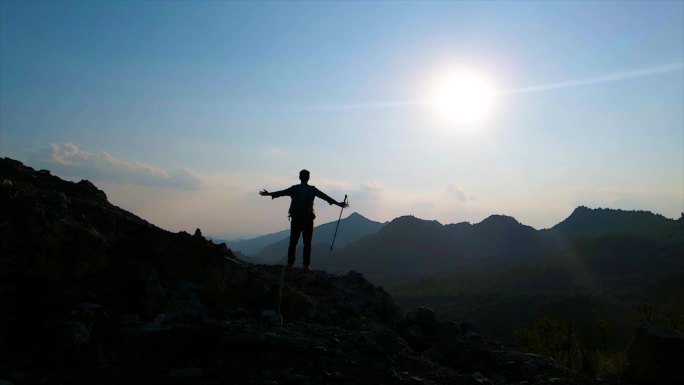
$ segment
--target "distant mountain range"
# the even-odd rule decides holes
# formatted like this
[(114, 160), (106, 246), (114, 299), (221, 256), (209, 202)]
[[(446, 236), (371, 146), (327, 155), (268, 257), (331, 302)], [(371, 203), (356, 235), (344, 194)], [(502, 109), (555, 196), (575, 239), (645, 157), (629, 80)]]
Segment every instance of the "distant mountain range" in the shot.
[[(382, 283), (389, 284), (427, 275), (447, 275), (452, 272), (483, 271), (501, 271), (552, 259), (554, 264), (568, 264), (567, 258), (579, 250), (586, 256), (588, 244), (605, 246), (609, 240), (628, 238), (655, 245), (684, 243), (684, 217), (674, 220), (646, 211), (630, 211), (598, 208), (594, 210), (580, 205), (570, 216), (550, 229), (538, 230), (520, 223), (513, 216), (493, 215), (476, 224), (466, 222), (445, 225), (433, 220), (425, 220), (410, 216), (399, 217), (386, 224), (370, 220), (355, 212), (341, 221), (334, 253), (328, 250), (337, 222), (332, 222), (317, 226), (314, 232), (313, 263), (318, 268), (340, 273), (357, 270)], [(286, 254), (289, 235), (288, 230), (230, 244), (231, 248), (245, 255), (245, 259), (267, 263), (282, 263)], [(298, 262), (301, 258), (301, 240), (298, 249)]]
[(684, 219), (674, 220), (645, 211), (630, 211), (577, 207), (569, 217), (550, 229), (538, 230), (520, 223), (510, 216), (493, 215), (476, 224), (464, 223), (443, 225), (436, 221), (420, 219), (410, 216), (396, 218), (376, 233), (342, 247), (334, 253), (315, 256), (314, 264), (323, 269), (339, 272), (357, 270), (378, 281), (386, 284), (428, 274), (445, 274), (456, 271), (486, 270), (490, 273), (551, 259), (555, 263), (565, 263), (569, 255), (574, 255), (592, 240), (605, 242), (609, 239), (628, 237), (633, 240), (654, 245), (684, 244), (683, 236)]
[(232, 250), (248, 256), (253, 256), (266, 246), (279, 241), (285, 238), (289, 237), (289, 230), (283, 230), (281, 231), (243, 240), (225, 241)]

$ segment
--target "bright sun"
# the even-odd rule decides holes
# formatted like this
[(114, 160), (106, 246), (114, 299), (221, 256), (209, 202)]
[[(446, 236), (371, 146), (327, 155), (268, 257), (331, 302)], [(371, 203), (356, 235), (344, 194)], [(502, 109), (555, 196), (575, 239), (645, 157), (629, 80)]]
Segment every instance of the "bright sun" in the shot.
[(451, 122), (464, 125), (471, 125), (478, 122), (486, 118), (491, 109), (494, 99), (495, 94), (491, 86), (484, 78), (472, 73), (460, 72), (462, 73), (454, 73), (442, 80), (437, 86), (434, 94), (433, 103), (439, 114)]

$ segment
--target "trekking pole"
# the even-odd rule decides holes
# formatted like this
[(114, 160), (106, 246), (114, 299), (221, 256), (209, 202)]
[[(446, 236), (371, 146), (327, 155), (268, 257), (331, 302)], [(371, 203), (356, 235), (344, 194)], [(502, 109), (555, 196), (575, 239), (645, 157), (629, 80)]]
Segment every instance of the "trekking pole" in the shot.
[[(331, 251), (333, 250), (333, 246), (335, 241), (337, 232), (339, 227), (340, 222), (342, 213), (344, 209), (344, 204), (341, 209), (336, 228), (333, 239), (331, 245), (330, 249)], [(343, 203), (346, 204), (347, 202), (347, 197), (346, 193), (344, 199)]]

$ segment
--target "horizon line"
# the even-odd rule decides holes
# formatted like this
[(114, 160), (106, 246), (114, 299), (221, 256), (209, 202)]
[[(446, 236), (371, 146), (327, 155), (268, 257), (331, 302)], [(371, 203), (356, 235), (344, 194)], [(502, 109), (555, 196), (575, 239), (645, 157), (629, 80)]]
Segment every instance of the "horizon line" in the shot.
[[(367, 220), (383, 224), (388, 224), (399, 218), (409, 216), (424, 221), (434, 221), (443, 226), (465, 223), (472, 225), (478, 224), (493, 216), (499, 216), (508, 217), (514, 219), (518, 224), (532, 228), (537, 231), (549, 230), (566, 220), (578, 209), (583, 208), (590, 210), (607, 210), (629, 212), (640, 212), (649, 213), (653, 215), (662, 217), (668, 220), (677, 221), (680, 219), (668, 217), (660, 213), (649, 210), (641, 209), (627, 209), (604, 207), (592, 207), (582, 204), (575, 207), (568, 216), (563, 219), (552, 226), (548, 227), (539, 228), (520, 222), (515, 216), (504, 214), (490, 214), (477, 222), (463, 221), (457, 222), (443, 223), (436, 219), (428, 219), (419, 217), (413, 214), (403, 214), (386, 221), (380, 221), (371, 219), (357, 211), (350, 213), (345, 219), (354, 214), (357, 214)], [(251, 240), (265, 236), (274, 235), (277, 233), (289, 231), (289, 228), (252, 236), (241, 236), (240, 238), (226, 239), (220, 238), (220, 240), (234, 242)], [(209, 237), (216, 238), (227, 236), (227, 235), (208, 234)], [(331, 221), (314, 226), (317, 227), (337, 222)], [(684, 211), (680, 217), (684, 217)]]

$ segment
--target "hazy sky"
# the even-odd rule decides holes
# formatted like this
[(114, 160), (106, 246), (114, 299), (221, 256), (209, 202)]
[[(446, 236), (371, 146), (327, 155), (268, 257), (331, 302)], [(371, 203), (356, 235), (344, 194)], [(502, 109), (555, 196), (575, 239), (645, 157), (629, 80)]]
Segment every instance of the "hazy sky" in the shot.
[[(676, 219), (684, 207), (684, 1), (386, 2), (1, 2), (0, 7), (0, 153), (72, 180), (88, 178), (105, 191), (112, 202), (172, 231), (202, 229), (204, 233), (229, 237), (265, 233), (287, 228), (288, 197), (274, 200), (257, 196), (260, 189), (277, 190), (296, 183), (300, 168), (311, 170), (311, 183), (340, 201), (348, 193), (352, 210), (382, 222), (407, 213), (445, 223), (478, 222), (492, 214), (506, 214), (537, 228), (549, 227), (567, 217), (575, 206), (645, 209)], [(474, 123), (452, 121), (427, 102), (456, 69), (487, 81), (496, 94), (487, 113)], [(340, 209), (317, 201), (318, 223), (336, 219)]]

